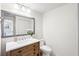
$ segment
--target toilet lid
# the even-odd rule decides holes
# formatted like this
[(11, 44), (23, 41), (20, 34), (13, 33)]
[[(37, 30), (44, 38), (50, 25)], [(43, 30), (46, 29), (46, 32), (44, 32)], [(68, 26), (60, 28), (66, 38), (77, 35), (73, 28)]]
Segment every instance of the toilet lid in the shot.
[(48, 51), (48, 52), (52, 51), (51, 48), (45, 45), (44, 45), (39, 48), (43, 51)]

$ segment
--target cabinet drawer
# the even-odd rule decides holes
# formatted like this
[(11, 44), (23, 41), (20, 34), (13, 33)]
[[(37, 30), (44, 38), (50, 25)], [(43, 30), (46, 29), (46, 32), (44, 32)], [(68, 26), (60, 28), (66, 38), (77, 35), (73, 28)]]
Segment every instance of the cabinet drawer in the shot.
[(10, 56), (10, 52), (6, 52), (6, 56)]
[(19, 55), (20, 57), (23, 51), (23, 49), (21, 48), (14, 50), (10, 52), (11, 54), (11, 56), (18, 56)]
[(35, 53), (34, 49), (32, 49), (26, 52), (22, 53), (22, 56), (33, 56), (35, 54), (34, 51)]
[(33, 44), (35, 48), (36, 47), (39, 47), (39, 42)]
[(39, 46), (39, 42), (35, 43), (19, 48), (11, 51), (7, 53), (6, 54), (6, 55), (17, 56), (38, 56), (39, 54), (40, 47)]

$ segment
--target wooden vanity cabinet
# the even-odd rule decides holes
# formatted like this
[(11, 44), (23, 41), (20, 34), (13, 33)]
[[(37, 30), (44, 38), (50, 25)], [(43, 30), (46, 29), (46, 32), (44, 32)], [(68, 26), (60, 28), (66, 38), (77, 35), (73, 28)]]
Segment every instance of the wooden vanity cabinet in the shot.
[(29, 44), (31, 45), (26, 46), (13, 50), (12, 50), (8, 52), (6, 52), (6, 55), (9, 56), (40, 56), (40, 42), (36, 42), (38, 43)]

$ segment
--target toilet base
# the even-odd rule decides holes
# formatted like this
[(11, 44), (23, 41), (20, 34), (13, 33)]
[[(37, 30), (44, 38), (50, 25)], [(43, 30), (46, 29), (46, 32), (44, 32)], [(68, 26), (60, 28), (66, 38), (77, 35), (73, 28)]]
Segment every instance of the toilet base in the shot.
[(51, 56), (52, 49), (49, 47), (45, 45), (41, 46), (40, 48), (43, 53), (43, 56)]

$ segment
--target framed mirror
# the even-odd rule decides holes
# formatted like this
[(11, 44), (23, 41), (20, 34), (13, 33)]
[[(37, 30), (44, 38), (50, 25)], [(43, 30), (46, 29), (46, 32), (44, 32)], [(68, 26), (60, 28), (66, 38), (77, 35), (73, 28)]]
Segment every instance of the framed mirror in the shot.
[(34, 20), (28, 18), (17, 16), (16, 17), (15, 27), (16, 29), (16, 35), (23, 34), (27, 34), (28, 31), (32, 31), (33, 32), (34, 31), (33, 26), (34, 28), (34, 23), (33, 25), (34, 21)]
[(9, 37), (18, 36), (27, 35), (28, 33), (28, 31), (30, 31), (34, 33), (35, 33), (35, 19), (33, 18), (23, 16), (14, 14), (6, 11), (1, 10), (1, 15), (2, 19), (1, 23), (2, 35), (0, 36), (5, 37)]

